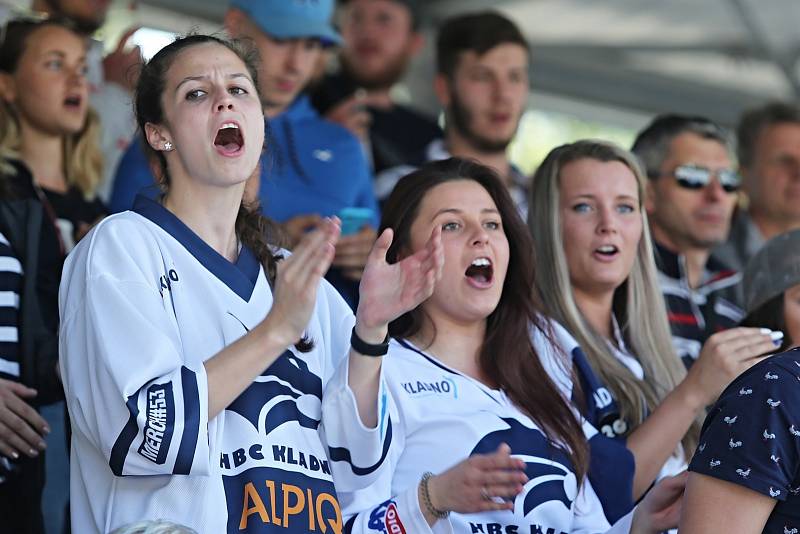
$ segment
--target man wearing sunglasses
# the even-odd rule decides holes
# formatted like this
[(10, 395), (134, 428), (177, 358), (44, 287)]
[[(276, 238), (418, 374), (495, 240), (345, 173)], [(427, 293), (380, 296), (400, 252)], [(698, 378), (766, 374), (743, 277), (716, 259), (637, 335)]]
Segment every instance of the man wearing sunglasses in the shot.
[(742, 310), (732, 302), (741, 276), (710, 257), (711, 250), (727, 239), (740, 181), (733, 164), (731, 140), (723, 128), (704, 118), (670, 114), (658, 116), (636, 138), (632, 150), (639, 158), (648, 178), (645, 204), (656, 249), (656, 259), (676, 351), (688, 368), (697, 357), (705, 340), (716, 332), (736, 326), (743, 315)]

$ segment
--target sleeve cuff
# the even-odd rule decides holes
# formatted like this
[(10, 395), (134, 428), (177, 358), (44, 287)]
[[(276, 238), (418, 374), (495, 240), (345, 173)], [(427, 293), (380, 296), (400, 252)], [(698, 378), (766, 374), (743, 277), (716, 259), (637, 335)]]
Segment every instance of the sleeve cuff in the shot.
[[(410, 488), (398, 496), (397, 501), (399, 510), (404, 510), (407, 512), (403, 522), (406, 523), (406, 532), (410, 532), (426, 534), (453, 534), (453, 528), (449, 518), (441, 519), (435, 523), (433, 527), (429, 526), (420, 507), (417, 484)], [(388, 511), (387, 513), (387, 526), (390, 519)]]

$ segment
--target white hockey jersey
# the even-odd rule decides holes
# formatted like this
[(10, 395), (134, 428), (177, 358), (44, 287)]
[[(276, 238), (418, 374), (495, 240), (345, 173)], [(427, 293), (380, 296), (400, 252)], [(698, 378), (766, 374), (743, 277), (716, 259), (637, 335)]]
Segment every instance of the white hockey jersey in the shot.
[(133, 211), (111, 216), (99, 224), (67, 258), (60, 294), (61, 330), (61, 368), (73, 430), (71, 450), (71, 496), (72, 532), (80, 533), (106, 532), (141, 519), (168, 519), (206, 533), (240, 532), (257, 533), (342, 532), (342, 518), (326, 454), (319, 433), (322, 392), (329, 377), (348, 352), (353, 313), (330, 285), (323, 281), (307, 333), (316, 346), (305, 355), (291, 347), (226, 409), (209, 422), (207, 380), (203, 362), (246, 333), (264, 318), (273, 301), (262, 267), (245, 247), (234, 265), (218, 254), (172, 214), (157, 203), (140, 197)]
[[(339, 413), (349, 413), (356, 402), (347, 386), (347, 368), (342, 365), (330, 384), (323, 403), (323, 416), (338, 493), (346, 516), (345, 532), (362, 533), (552, 534), (607, 532), (610, 528), (597, 497), (588, 480), (584, 481), (579, 492), (575, 473), (567, 455), (551, 445), (536, 424), (513, 404), (502, 390), (496, 390), (451, 368), (405, 341), (392, 340), (383, 364), (384, 384), (388, 410), (375, 429), (328, 424)], [(431, 529), (423, 517), (417, 495), (418, 484), (423, 472), (441, 473), (473, 454), (494, 452), (502, 442), (510, 445), (513, 456), (524, 459), (529, 481), (515, 501), (514, 510), (466, 514), (451, 513), (448, 519), (438, 521)], [(558, 363), (550, 359), (545, 365), (562, 391), (571, 392), (571, 380)], [(628, 532), (631, 514), (615, 524), (611, 532)], [(597, 432), (587, 424), (584, 430), (589, 438)], [(371, 485), (365, 489), (359, 489), (367, 479)]]

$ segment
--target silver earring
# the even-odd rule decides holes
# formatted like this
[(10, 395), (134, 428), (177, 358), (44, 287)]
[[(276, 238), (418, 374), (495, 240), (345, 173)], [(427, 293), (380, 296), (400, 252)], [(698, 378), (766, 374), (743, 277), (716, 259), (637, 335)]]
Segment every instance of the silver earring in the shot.
[(173, 145), (170, 141), (166, 141), (164, 144), (164, 150), (167, 151), (172, 151), (173, 149)]

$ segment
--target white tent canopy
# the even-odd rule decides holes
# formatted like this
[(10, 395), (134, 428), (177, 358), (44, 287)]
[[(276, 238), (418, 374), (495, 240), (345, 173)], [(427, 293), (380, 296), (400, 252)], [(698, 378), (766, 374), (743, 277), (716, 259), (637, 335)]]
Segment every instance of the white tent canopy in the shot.
[[(423, 57), (415, 63), (407, 81), (419, 107), (436, 109), (429, 81), (432, 70), (432, 43), (437, 25), (451, 14), (483, 9), (499, 9), (518, 23), (533, 47), (532, 92), (646, 114), (668, 111), (702, 114), (726, 124), (732, 124), (743, 109), (770, 99), (796, 99), (800, 93), (798, 58), (800, 54), (800, 3), (795, 0), (603, 0), (422, 0), (422, 25), (429, 38)], [(228, 3), (217, 0), (141, 0), (136, 15), (141, 21), (184, 32), (187, 24), (218, 28)], [(168, 11), (176, 14), (172, 28)]]

